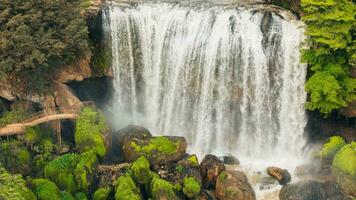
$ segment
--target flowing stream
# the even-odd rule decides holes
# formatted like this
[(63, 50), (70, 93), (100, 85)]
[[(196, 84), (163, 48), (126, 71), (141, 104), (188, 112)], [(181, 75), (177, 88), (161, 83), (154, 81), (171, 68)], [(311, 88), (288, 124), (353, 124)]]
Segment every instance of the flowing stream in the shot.
[(302, 149), (305, 144), (303, 135), (306, 122), (304, 107), (306, 96), (304, 89), (306, 66), (300, 63), (299, 47), (303, 39), (303, 30), (297, 20), (284, 19), (280, 14), (248, 7), (203, 5), (194, 4), (184, 5), (169, 3), (140, 3), (133, 6), (110, 6), (104, 10), (104, 26), (111, 42), (115, 92), (113, 102), (113, 112), (117, 128), (133, 123), (148, 127), (153, 134), (185, 136), (189, 144), (190, 151), (199, 155), (210, 153), (220, 154), (231, 153), (239, 158), (264, 162), (271, 161), (290, 163), (300, 160), (302, 156)]

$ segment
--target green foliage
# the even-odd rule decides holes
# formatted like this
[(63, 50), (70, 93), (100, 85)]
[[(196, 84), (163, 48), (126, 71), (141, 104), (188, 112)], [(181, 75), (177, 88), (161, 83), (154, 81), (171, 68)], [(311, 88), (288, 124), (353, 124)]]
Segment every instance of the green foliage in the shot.
[(20, 108), (14, 107), (15, 108), (10, 111), (5, 112), (0, 118), (0, 127), (5, 126), (8, 124), (15, 123), (20, 121), (25, 118), (29, 114), (26, 111)]
[(225, 172), (221, 172), (218, 177), (219, 181), (224, 182), (227, 178), (227, 174)]
[(70, 153), (71, 154), (66, 154), (58, 157), (46, 165), (44, 171), (45, 177), (56, 183), (59, 188), (63, 190), (65, 190), (73, 194), (76, 190), (76, 185), (74, 176), (72, 172), (76, 167), (80, 158), (80, 154), (76, 154)]
[(56, 185), (56, 184), (47, 179), (35, 179), (31, 181), (34, 188), (33, 190), (38, 199), (39, 200), (61, 200), (61, 195), (60, 191)]
[(89, 187), (90, 186), (92, 181), (90, 178), (93, 173), (94, 172), (97, 161), (97, 157), (96, 153), (93, 150), (82, 153), (79, 162), (74, 171), (76, 183), (77, 183), (77, 188), (84, 191), (88, 191)]
[(27, 127), (25, 132), (24, 141), (28, 144), (33, 144), (38, 143), (41, 139), (41, 131), (39, 127), (35, 126), (36, 127)]
[(338, 151), (346, 144), (343, 138), (339, 136), (334, 136), (329, 139), (329, 142), (325, 143), (322, 149), (319, 153), (320, 153), (321, 158), (326, 159), (333, 159), (333, 158)]
[(100, 188), (97, 190), (95, 192), (93, 196), (93, 200), (107, 200), (109, 197), (110, 192), (111, 194), (111, 188), (107, 187), (108, 188)]
[(162, 179), (157, 176), (153, 176), (152, 180), (151, 181), (151, 197), (154, 199), (160, 199), (160, 195), (163, 194), (167, 199), (171, 199), (172, 200), (177, 199), (177, 197), (174, 191), (174, 189), (173, 185), (169, 182)]
[(92, 57), (91, 62), (91, 66), (94, 74), (98, 76), (100, 76), (105, 75), (105, 71), (109, 69), (111, 65), (112, 59), (112, 53), (110, 48), (104, 47), (100, 47), (102, 48), (98, 48), (94, 49), (94, 54)]
[(13, 175), (9, 173), (0, 165), (0, 199), (5, 200), (36, 200), (36, 198), (34, 194), (27, 188), (25, 180), (23, 179), (21, 175)]
[(107, 132), (107, 127), (106, 122), (104, 116), (100, 113), (95, 111), (89, 107), (85, 107), (82, 111), (79, 118), (77, 119), (76, 123), (75, 140), (77, 148), (82, 152), (94, 149), (97, 154), (101, 157), (105, 155), (106, 151), (104, 140), (101, 134)]
[(40, 170), (44, 168), (44, 166), (50, 162), (53, 159), (54, 155), (52, 154), (54, 150), (55, 146), (51, 140), (47, 139), (43, 140), (42, 140), (40, 144), (34, 146), (33, 150), (35, 154), (34, 158), (34, 162), (36, 169)]
[(150, 167), (149, 161), (143, 156), (142, 156), (139, 158), (132, 164), (131, 169), (133, 177), (137, 182), (141, 184), (148, 184), (151, 178)]
[(49, 75), (52, 71), (63, 65), (72, 63), (73, 61), (90, 53), (88, 42), (88, 31), (84, 17), (81, 13), (82, 6), (81, 5), (82, 1), (63, 0), (61, 1), (20, 1), (0, 0), (0, 39), (0, 72), (0, 77), (5, 78), (20, 92), (24, 93), (44, 91), (48, 86), (48, 82), (52, 79)]
[(81, 192), (75, 194), (75, 199), (78, 200), (88, 200), (87, 196), (85, 196), (87, 195)]
[(195, 166), (199, 166), (199, 163), (196, 155), (191, 155), (190, 157), (189, 155), (188, 161), (189, 161), (191, 165)]
[(69, 193), (65, 191), (62, 191), (61, 194), (61, 200), (75, 200), (73, 196)]
[(356, 142), (352, 142), (351, 144), (348, 144), (342, 147), (336, 154), (333, 161), (333, 167), (337, 169), (346, 174), (350, 175), (355, 178), (356, 178)]
[(20, 173), (25, 174), (29, 173), (29, 172), (31, 168), (31, 155), (30, 153), (25, 146), (22, 145), (20, 141), (16, 140), (0, 140), (0, 162), (3, 163), (4, 167), (8, 170), (13, 173)]
[(125, 174), (118, 179), (115, 185), (116, 185), (115, 200), (141, 200), (141, 193), (139, 189), (135, 184), (135, 183), (132, 178), (129, 174)]
[(184, 169), (185, 168), (181, 165), (177, 165), (175, 168), (175, 171), (179, 173), (183, 173)]
[(185, 177), (183, 181), (183, 192), (187, 197), (192, 198), (196, 197), (200, 194), (201, 186), (200, 184), (195, 178), (191, 177)]
[(351, 78), (349, 74), (350, 67), (355, 67), (355, 42), (352, 36), (355, 32), (355, 18), (356, 8), (351, 0), (302, 0), (301, 5), (304, 13), (303, 20), (307, 25), (306, 33), (308, 36), (308, 40), (310, 48), (303, 50), (303, 61), (307, 62), (311, 67), (312, 75), (306, 83), (306, 90), (310, 95), (310, 99), (305, 106), (311, 110), (318, 110), (322, 113), (327, 114), (336, 109), (347, 106), (350, 102), (356, 99), (356, 79)]

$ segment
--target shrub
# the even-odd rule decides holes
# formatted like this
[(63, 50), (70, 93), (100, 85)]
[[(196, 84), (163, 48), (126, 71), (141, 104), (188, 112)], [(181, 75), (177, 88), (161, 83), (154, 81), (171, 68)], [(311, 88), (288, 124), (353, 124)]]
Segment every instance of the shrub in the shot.
[(147, 184), (150, 180), (151, 179), (150, 166), (149, 161), (143, 156), (142, 156), (139, 158), (134, 162), (133, 163), (131, 167), (132, 174), (134, 178), (138, 183), (143, 184)]
[(73, 196), (69, 193), (65, 191), (62, 191), (61, 194), (61, 200), (75, 200)]
[(8, 141), (4, 140), (0, 140), (0, 162), (3, 163), (4, 167), (8, 170), (13, 173), (19, 173), (26, 174), (30, 172), (31, 168), (31, 155), (27, 148), (22, 145), (18, 140), (10, 140)]
[(192, 198), (196, 197), (200, 194), (201, 186), (200, 184), (195, 178), (191, 177), (185, 177), (183, 181), (183, 192), (187, 197)]
[(85, 196), (87, 195), (81, 192), (79, 192), (75, 194), (75, 199), (78, 200), (88, 200), (87, 196)]
[(347, 106), (351, 102), (356, 99), (356, 79), (350, 77), (349, 69), (355, 65), (356, 52), (355, 31), (355, 19), (354, 15), (356, 8), (351, 0), (329, 0), (325, 1), (315, 0), (301, 0), (301, 5), (304, 13), (303, 20), (307, 25), (306, 33), (308, 37), (309, 48), (303, 50), (303, 60), (309, 64), (312, 74), (305, 86), (306, 91), (311, 94), (306, 106), (309, 110), (318, 110), (324, 114), (328, 114), (333, 110)]
[(56, 185), (56, 184), (47, 179), (35, 179), (31, 181), (34, 188), (33, 190), (35, 193), (38, 199), (39, 200), (61, 200), (61, 195), (60, 191)]
[(47, 164), (52, 160), (54, 156), (52, 153), (54, 150), (55, 146), (51, 140), (45, 139), (46, 140), (42, 140), (40, 144), (34, 146), (33, 150), (35, 154), (34, 159), (34, 163), (37, 170), (41, 171), (44, 167)]
[(48, 90), (49, 83), (53, 78), (49, 75), (59, 67), (71, 63), (77, 59), (91, 53), (88, 42), (88, 30), (83, 15), (81, 15), (81, 1), (64, 0), (60, 1), (16, 1), (0, 0), (0, 11), (1, 15), (0, 24), (0, 37), (4, 42), (0, 42), (0, 78), (7, 78), (8, 82), (20, 93), (41, 92)]
[(97, 161), (97, 157), (96, 153), (92, 150), (88, 151), (81, 154), (79, 162), (74, 171), (76, 183), (77, 183), (77, 188), (84, 191), (88, 191), (89, 186), (91, 185), (92, 179), (87, 180), (89, 179), (88, 178), (92, 177), (93, 172), (94, 172)]
[(66, 154), (62, 156), (58, 157), (46, 165), (44, 171), (45, 177), (57, 184), (60, 189), (65, 190), (71, 193), (73, 193), (76, 191), (76, 187), (75, 178), (73, 174), (73, 170), (77, 165), (81, 155), (77, 154), (69, 153), (71, 154)]
[(93, 196), (93, 200), (107, 200), (109, 197), (110, 192), (111, 194), (111, 188), (107, 187), (108, 188), (100, 188), (97, 190), (95, 192)]
[(23, 179), (21, 175), (13, 175), (9, 173), (0, 165), (0, 199), (9, 200), (36, 200), (36, 198), (34, 194), (27, 188), (25, 180)]
[(106, 151), (104, 140), (101, 134), (107, 131), (107, 127), (104, 116), (100, 113), (95, 111), (89, 107), (85, 107), (82, 111), (79, 118), (77, 119), (76, 123), (75, 140), (77, 148), (82, 152), (94, 149), (97, 154), (101, 157), (105, 155)]
[(334, 136), (329, 139), (329, 142), (325, 143), (321, 151), (319, 152), (321, 157), (324, 159), (333, 159), (333, 158), (338, 151), (345, 145), (345, 142), (343, 138), (339, 136)]
[(129, 174), (125, 174), (118, 179), (115, 185), (116, 185), (115, 200), (141, 200), (141, 195), (140, 191), (136, 185), (132, 178)]
[(350, 175), (355, 178), (356, 178), (356, 142), (352, 142), (351, 144), (348, 144), (342, 147), (336, 154), (333, 161), (333, 167), (337, 169), (346, 174)]

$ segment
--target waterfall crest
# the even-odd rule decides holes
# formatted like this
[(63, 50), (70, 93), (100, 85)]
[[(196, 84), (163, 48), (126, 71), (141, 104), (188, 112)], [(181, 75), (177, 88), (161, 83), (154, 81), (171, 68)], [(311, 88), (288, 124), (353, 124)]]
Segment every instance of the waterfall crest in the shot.
[(104, 13), (105, 26), (111, 39), (115, 87), (114, 106), (115, 120), (118, 126), (134, 123), (146, 126), (154, 133), (159, 134), (185, 136), (192, 151), (201, 155), (207, 153), (224, 153), (229, 152), (241, 156), (258, 158), (287, 157), (299, 155), (304, 144), (303, 134), (306, 123), (304, 104), (306, 97), (304, 90), (306, 66), (300, 63), (299, 46), (303, 37), (303, 31), (295, 22), (285, 20), (280, 16), (272, 12), (263, 11), (259, 12), (246, 8), (226, 8), (222, 6), (200, 7), (192, 7), (163, 3), (142, 3), (132, 7), (110, 6)]

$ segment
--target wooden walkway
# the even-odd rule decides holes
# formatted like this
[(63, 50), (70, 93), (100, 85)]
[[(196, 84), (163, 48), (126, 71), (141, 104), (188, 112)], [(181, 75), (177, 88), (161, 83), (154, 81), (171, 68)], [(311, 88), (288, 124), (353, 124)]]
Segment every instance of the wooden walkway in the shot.
[[(0, 128), (0, 137), (3, 136), (9, 136), (19, 134), (21, 134), (25, 132), (27, 127), (31, 127), (44, 123), (51, 121), (65, 119), (75, 119), (78, 117), (82, 107), (55, 107), (57, 108), (46, 110), (41, 111), (33, 114), (28, 117), (20, 122), (6, 125), (7, 126), (1, 127)], [(83, 105), (88, 106), (90, 106), (95, 105), (91, 102), (83, 102)]]

